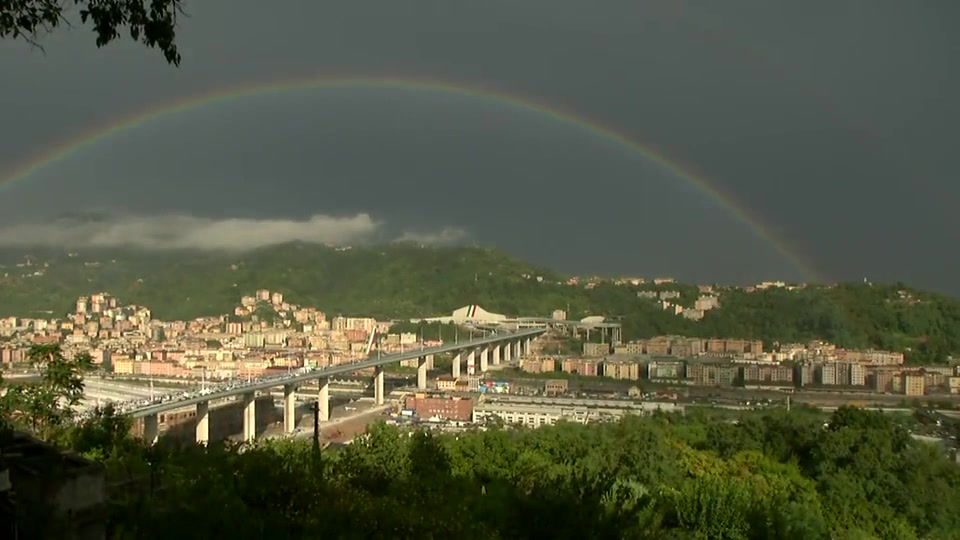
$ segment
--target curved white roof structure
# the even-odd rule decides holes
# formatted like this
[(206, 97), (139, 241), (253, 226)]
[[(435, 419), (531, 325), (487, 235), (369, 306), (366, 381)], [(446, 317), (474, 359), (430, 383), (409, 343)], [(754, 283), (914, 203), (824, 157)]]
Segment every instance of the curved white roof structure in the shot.
[(421, 319), (430, 322), (436, 322), (462, 324), (467, 323), (499, 323), (508, 320), (508, 317), (502, 314), (492, 313), (487, 311), (478, 305), (474, 304), (455, 309), (450, 316)]
[(451, 318), (455, 323), (468, 322), (499, 322), (507, 319), (506, 315), (493, 313), (487, 311), (478, 305), (467, 305), (456, 310), (452, 313)]

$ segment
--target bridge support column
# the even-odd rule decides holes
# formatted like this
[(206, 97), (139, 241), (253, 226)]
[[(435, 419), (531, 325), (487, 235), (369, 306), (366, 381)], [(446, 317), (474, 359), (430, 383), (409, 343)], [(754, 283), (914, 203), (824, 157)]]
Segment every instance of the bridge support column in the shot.
[(491, 360), (493, 365), (499, 365), (501, 361), (501, 344), (498, 343), (493, 345), (491, 350), (492, 356)]
[(296, 395), (297, 387), (292, 384), (283, 385), (283, 413), (284, 433), (293, 433), (296, 428), (297, 419), (296, 410)]
[(511, 362), (513, 358), (512, 352), (512, 346), (511, 342), (507, 341), (502, 344), (503, 354), (503, 361), (507, 363)]
[(318, 400), (319, 420), (322, 422), (328, 421), (330, 416), (330, 410), (329, 406), (330, 402), (329, 397), (329, 379), (325, 378), (322, 378), (318, 380), (319, 393), (318, 391)]
[(375, 366), (374, 385), (374, 392), (375, 404), (379, 406), (384, 404), (384, 371), (383, 366)]
[(467, 376), (471, 376), (475, 375), (476, 368), (475, 361), (475, 357), (476, 355), (475, 350), (472, 349), (467, 352)]
[(428, 365), (432, 359), (432, 356), (426, 356), (418, 358), (417, 379), (417, 388), (424, 391), (427, 387), (427, 375)]
[(480, 350), (479, 359), (479, 373), (483, 373), (487, 371), (488, 367), (490, 352), (490, 347), (485, 347)]
[(431, 354), (426, 356), (426, 360), (427, 370), (431, 370), (435, 368), (434, 361), (434, 356), (435, 355)]
[(519, 339), (510, 343), (513, 350), (513, 357), (518, 360), (522, 357), (521, 343)]
[(243, 393), (243, 440), (246, 442), (251, 442), (255, 440), (256, 436), (256, 392)]
[(525, 355), (529, 355), (530, 353), (530, 348), (531, 342), (530, 338), (525, 338), (523, 341), (523, 346), (522, 348)]
[(209, 443), (210, 437), (209, 401), (204, 401), (196, 403), (196, 418), (195, 439), (197, 443), (205, 445)]
[(152, 414), (143, 417), (143, 438), (146, 444), (151, 445), (156, 444), (159, 435), (158, 414)]
[(461, 362), (462, 354), (458, 352), (453, 356), (452, 365), (452, 375), (455, 379), (459, 379), (461, 375)]

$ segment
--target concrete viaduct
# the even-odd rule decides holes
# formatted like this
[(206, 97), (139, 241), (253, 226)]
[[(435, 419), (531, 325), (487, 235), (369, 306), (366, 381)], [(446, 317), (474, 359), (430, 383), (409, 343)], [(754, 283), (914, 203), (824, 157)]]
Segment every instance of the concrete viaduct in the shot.
[(528, 352), (531, 340), (546, 332), (545, 327), (497, 334), (461, 342), (375, 357), (347, 364), (332, 366), (306, 373), (296, 373), (280, 378), (254, 382), (240, 387), (148, 406), (126, 413), (129, 417), (143, 419), (143, 438), (151, 444), (157, 441), (159, 434), (159, 414), (193, 405), (196, 409), (196, 441), (202, 443), (209, 442), (210, 402), (241, 395), (244, 407), (243, 418), (243, 440), (253, 441), (256, 433), (256, 392), (278, 387), (283, 387), (283, 402), (284, 432), (291, 433), (296, 429), (296, 392), (299, 384), (316, 380), (319, 387), (318, 400), (320, 421), (329, 421), (329, 385), (331, 377), (371, 367), (375, 368), (374, 381), (374, 397), (377, 405), (384, 404), (384, 365), (418, 358), (417, 383), (418, 389), (426, 389), (428, 359), (434, 355), (450, 353), (454, 354), (452, 375), (459, 378), (464, 362), (470, 372), (477, 363), (482, 374), (490, 366), (521, 357)]

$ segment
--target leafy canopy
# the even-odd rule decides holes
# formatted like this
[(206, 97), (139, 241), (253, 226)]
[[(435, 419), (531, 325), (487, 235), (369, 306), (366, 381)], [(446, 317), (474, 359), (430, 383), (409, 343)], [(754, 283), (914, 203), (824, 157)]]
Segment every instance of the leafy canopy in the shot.
[[(170, 64), (179, 65), (181, 57), (175, 41), (177, 18), (183, 13), (181, 0), (72, 0), (73, 4), (78, 7), (81, 23), (90, 25), (96, 35), (96, 46), (101, 47), (121, 37), (121, 33), (125, 30), (129, 37), (149, 47), (159, 49)], [(24, 39), (38, 46), (41, 34), (51, 32), (62, 24), (69, 24), (67, 17), (70, 0), (0, 0), (0, 38), (8, 37)]]

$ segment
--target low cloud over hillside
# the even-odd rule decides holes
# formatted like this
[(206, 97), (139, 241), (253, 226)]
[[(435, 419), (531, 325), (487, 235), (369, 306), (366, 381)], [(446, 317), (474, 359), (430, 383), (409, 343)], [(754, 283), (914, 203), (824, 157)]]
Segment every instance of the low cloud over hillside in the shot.
[(431, 245), (454, 244), (463, 240), (466, 236), (463, 230), (448, 228), (431, 231), (413, 231), (397, 230), (363, 212), (352, 216), (315, 215), (305, 220), (232, 218), (216, 219), (184, 215), (138, 216), (70, 216), (44, 223), (19, 224), (0, 228), (0, 247), (37, 246), (72, 248), (91, 247), (134, 247), (159, 250), (173, 249), (248, 250), (271, 245), (295, 241), (341, 245), (391, 241), (406, 241)]

